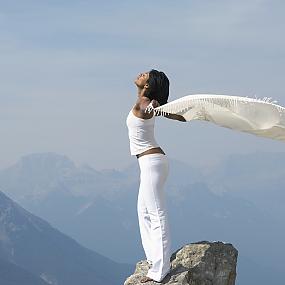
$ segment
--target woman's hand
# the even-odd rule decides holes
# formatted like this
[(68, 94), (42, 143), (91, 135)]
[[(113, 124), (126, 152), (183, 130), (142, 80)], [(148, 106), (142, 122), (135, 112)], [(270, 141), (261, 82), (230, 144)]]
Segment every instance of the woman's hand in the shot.
[(153, 110), (155, 108), (160, 106), (159, 102), (156, 100), (152, 100), (147, 107), (146, 106), (145, 112), (151, 113)]
[(160, 105), (158, 101), (153, 99), (151, 102), (151, 103), (154, 109), (155, 108), (160, 106)]
[[(186, 122), (186, 120), (182, 115), (174, 114), (169, 114), (165, 113), (167, 114), (163, 114), (163, 116), (170, 119), (177, 120), (182, 122)], [(145, 110), (145, 112), (151, 113), (155, 107), (156, 108), (160, 106), (160, 105), (158, 101), (153, 99), (148, 105)], [(156, 113), (156, 116), (160, 116), (162, 114), (160, 113)]]

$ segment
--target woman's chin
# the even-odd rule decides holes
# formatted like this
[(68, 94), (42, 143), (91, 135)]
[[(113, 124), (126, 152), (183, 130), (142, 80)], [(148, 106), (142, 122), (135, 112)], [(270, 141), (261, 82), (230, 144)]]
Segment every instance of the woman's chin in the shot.
[(135, 80), (134, 82), (136, 86), (141, 88), (140, 84), (136, 81), (138, 80)]

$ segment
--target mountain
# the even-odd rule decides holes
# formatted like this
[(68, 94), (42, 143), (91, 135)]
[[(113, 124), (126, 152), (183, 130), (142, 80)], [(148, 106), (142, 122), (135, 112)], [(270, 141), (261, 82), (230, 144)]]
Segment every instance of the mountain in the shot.
[[(137, 161), (122, 171), (118, 171), (113, 169), (109, 170), (97, 171), (86, 164), (77, 166), (66, 156), (51, 152), (44, 153), (34, 153), (21, 157), (17, 163), (7, 168), (0, 171), (0, 185), (5, 193), (9, 193), (10, 197), (17, 202), (25, 204), (35, 204), (46, 199), (48, 195), (60, 191), (68, 196), (94, 198), (101, 195), (109, 199), (115, 199), (114, 195), (119, 197), (126, 186), (132, 185), (138, 181), (138, 168)], [(168, 184), (177, 186), (188, 184), (189, 181), (194, 182), (203, 180), (203, 176), (200, 171), (176, 160), (171, 160), (171, 169)]]
[[(247, 266), (238, 265), (240, 271), (237, 277), (237, 281), (241, 280), (255, 283), (257, 271), (262, 277), (262, 272), (272, 273), (278, 281), (283, 264), (284, 249), (278, 245), (285, 239), (284, 218), (276, 213), (282, 213), (281, 205), (284, 200), (278, 198), (283, 196), (273, 195), (270, 199), (270, 193), (278, 193), (282, 194), (283, 172), (284, 167), (279, 156), (272, 153), (263, 155), (265, 161), (269, 161), (268, 166), (263, 166), (259, 160), (254, 161), (255, 154), (250, 154), (242, 159), (238, 156), (230, 157), (215, 168), (212, 173), (203, 174), (203, 171), (182, 163), (170, 159), (170, 174), (167, 184), (166, 190), (173, 241), (173, 250), (190, 241), (204, 240), (224, 240), (235, 244), (239, 250), (239, 257)], [(33, 213), (47, 220), (53, 225), (78, 241), (84, 246), (93, 250), (118, 262), (136, 263), (138, 259), (144, 258), (144, 254), (141, 244), (137, 219), (136, 206), (139, 182), (139, 172), (137, 161), (122, 171), (112, 170), (96, 171), (87, 165), (78, 167), (69, 162), (62, 162), (66, 157), (52, 153), (34, 154), (28, 160), (26, 156), (21, 159), (22, 169), (39, 164), (40, 173), (36, 172), (38, 177), (49, 177), (50, 167), (55, 168), (59, 165), (70, 165), (71, 170), (64, 175), (61, 167), (57, 167), (57, 174), (52, 179), (43, 178), (41, 186), (45, 188), (45, 195), (38, 197), (36, 191), (38, 180), (33, 171), (27, 172), (23, 170), (17, 174), (13, 174), (19, 163), (0, 172), (0, 186), (5, 193), (14, 192), (15, 198), (27, 209)], [(30, 182), (25, 196), (21, 196), (21, 185)], [(274, 209), (261, 206), (267, 204), (276, 205)], [(267, 184), (263, 191), (265, 199), (258, 191)], [(272, 185), (268, 195), (269, 186), (272, 181), (276, 181)], [(53, 165), (43, 162), (53, 160)], [(254, 168), (258, 174), (254, 176)], [(244, 161), (238, 163), (239, 158)]]
[(18, 284), (25, 285), (47, 285), (50, 284), (46, 282), (42, 279), (33, 274), (26, 270), (12, 263), (5, 260), (0, 259), (0, 275), (1, 285), (20, 285)]
[[(76, 241), (59, 231), (41, 218), (35, 216), (27, 211), (9, 198), (2, 192), (0, 192), (0, 258), (6, 262), (7, 272), (11, 270), (11, 262), (15, 266), (23, 268), (22, 275), (28, 278), (26, 271), (31, 273), (29, 278), (35, 277), (39, 277), (50, 284), (62, 285), (69, 284), (116, 285), (122, 283), (125, 277), (132, 269), (131, 265), (117, 263), (80, 245)], [(20, 275), (20, 269), (16, 269), (15, 272)]]
[[(106, 256), (116, 256), (118, 262), (135, 262), (137, 257), (136, 253), (139, 240), (136, 216), (135, 201), (138, 187), (139, 171), (136, 161), (123, 171), (113, 170), (97, 171), (87, 165), (77, 166), (66, 156), (50, 152), (30, 154), (22, 157), (16, 164), (0, 172), (0, 189), (25, 208), (36, 215), (45, 219), (65, 233), (79, 241), (85, 246), (94, 250)], [(179, 194), (177, 185), (182, 186), (192, 181), (198, 181), (202, 179), (202, 175), (199, 170), (192, 168), (174, 159), (171, 163), (170, 176), (168, 182), (168, 188), (173, 189), (172, 194)], [(115, 246), (113, 235), (114, 230), (120, 239), (120, 247)], [(134, 239), (129, 240), (130, 235), (134, 235)], [(125, 248), (130, 249), (126, 253)], [(129, 216), (131, 210), (133, 214)]]
[[(239, 197), (250, 201), (276, 219), (278, 219), (283, 224), (285, 215), (285, 179), (285, 152), (274, 152), (270, 153), (262, 152), (254, 152), (256, 153), (244, 154), (238, 154), (232, 155), (220, 163), (216, 168), (206, 179), (208, 186), (216, 193), (220, 193), (225, 192), (234, 197)], [(285, 232), (285, 227), (282, 228)]]
[[(77, 167), (68, 157), (51, 152), (45, 153), (35, 153), (24, 156), (14, 165), (5, 169), (0, 171), (0, 177), (1, 185), (4, 190), (11, 198), (20, 203), (27, 201), (36, 203), (45, 199), (51, 192), (63, 191), (70, 195), (77, 196), (95, 197), (100, 194), (112, 191), (118, 182), (121, 182), (124, 177), (114, 175), (115, 171), (109, 172), (100, 172), (95, 170), (87, 165)], [(96, 189), (93, 188), (96, 184)]]

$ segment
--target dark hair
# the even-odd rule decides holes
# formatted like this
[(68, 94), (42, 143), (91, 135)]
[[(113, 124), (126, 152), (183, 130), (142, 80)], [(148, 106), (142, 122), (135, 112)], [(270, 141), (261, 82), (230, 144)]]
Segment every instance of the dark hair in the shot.
[(149, 78), (146, 82), (150, 85), (147, 91), (144, 95), (150, 99), (150, 100), (154, 100), (153, 99), (158, 101), (160, 105), (166, 104), (169, 96), (169, 80), (165, 74), (164, 72), (158, 71), (154, 69), (152, 69), (149, 73)]

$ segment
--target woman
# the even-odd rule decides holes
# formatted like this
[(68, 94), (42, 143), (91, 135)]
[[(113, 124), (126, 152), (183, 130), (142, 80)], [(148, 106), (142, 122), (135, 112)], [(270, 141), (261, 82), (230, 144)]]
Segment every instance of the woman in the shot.
[[(137, 203), (137, 208), (141, 239), (147, 260), (151, 266), (146, 276), (141, 279), (141, 283), (152, 281), (161, 282), (170, 270), (171, 242), (164, 190), (164, 186), (168, 175), (168, 161), (164, 152), (157, 143), (154, 137), (154, 127), (155, 115), (153, 110), (148, 107), (152, 106), (155, 107), (167, 103), (169, 92), (169, 81), (166, 75), (162, 72), (152, 69), (151, 71), (142, 73), (134, 81), (137, 87), (138, 93), (138, 98), (127, 118), (127, 123), (129, 135), (131, 155), (137, 155), (140, 171), (140, 184)], [(181, 121), (185, 121), (184, 116), (170, 114), (165, 117)]]

